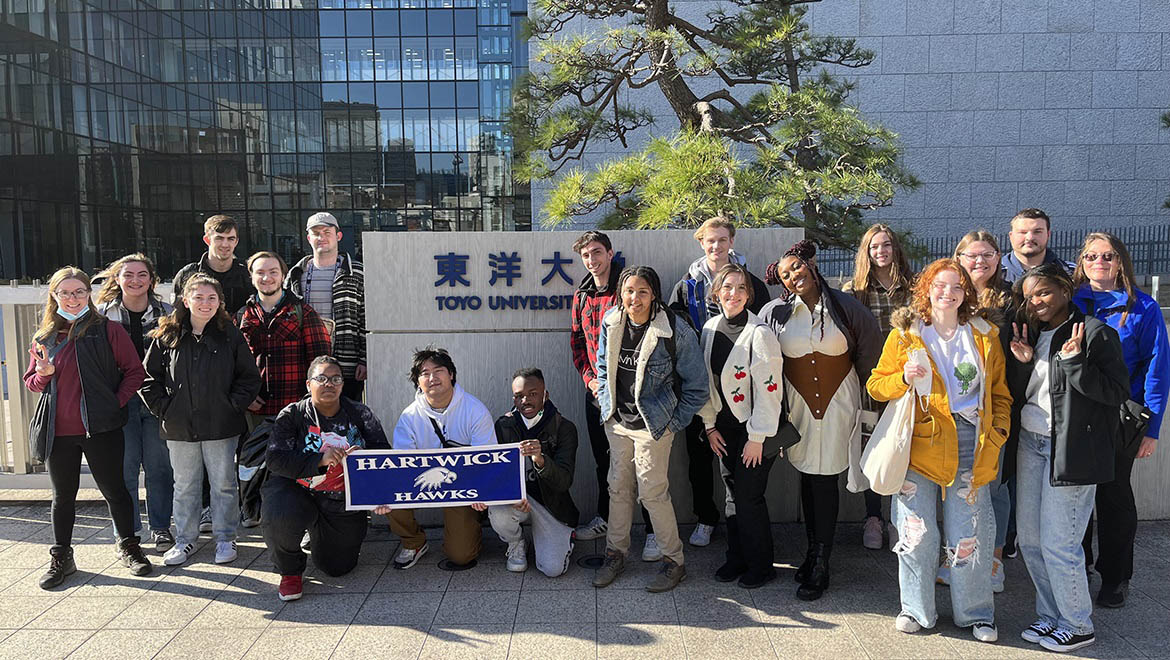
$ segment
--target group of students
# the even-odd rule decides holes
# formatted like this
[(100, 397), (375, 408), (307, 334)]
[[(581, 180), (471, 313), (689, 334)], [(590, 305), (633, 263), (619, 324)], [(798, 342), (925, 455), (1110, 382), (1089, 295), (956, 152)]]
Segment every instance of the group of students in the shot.
[[(173, 309), (152, 294), (157, 276), (145, 255), (130, 255), (109, 266), (95, 307), (87, 274), (69, 267), (55, 273), (25, 382), (44, 395), (30, 429), (35, 456), (47, 463), (54, 488), (51, 562), (41, 586), (53, 588), (73, 572), (71, 536), (82, 452), (111, 510), (121, 561), (136, 575), (152, 570), (141, 546), (136, 497), (139, 465), (145, 469), (151, 538), (169, 566), (188, 561), (201, 527), (201, 490), (206, 491), (217, 563), (234, 561), (238, 506), (236, 452), (240, 436), (267, 422), (267, 471), (258, 518), (246, 512), (244, 524), (261, 524), (287, 601), (300, 598), (307, 549), (320, 570), (336, 576), (355, 567), (370, 516), (345, 509), (341, 462), (352, 448), (422, 449), (518, 442), (525, 460), (528, 499), (514, 505), (444, 507), (444, 554), (457, 566), (472, 566), (481, 552), (483, 513), (507, 547), (507, 569), (524, 572), (529, 554), (520, 523), (531, 521), (536, 567), (551, 578), (566, 572), (575, 541), (605, 537), (605, 556), (592, 584), (603, 589), (619, 578), (629, 552), (636, 499), (648, 532), (641, 559), (662, 562), (647, 590), (668, 592), (686, 577), (683, 545), (670, 496), (669, 463), (674, 436), (685, 440), (697, 523), (689, 542), (708, 546), (719, 517), (713, 482), (715, 459), (725, 486), (726, 559), (714, 579), (756, 589), (775, 579), (772, 533), (765, 496), (770, 469), (783, 456), (798, 470), (808, 550), (795, 575), (798, 599), (816, 600), (829, 588), (842, 471), (857, 472), (861, 446), (886, 403), (925, 386), (930, 396), (916, 400), (909, 468), (886, 525), (880, 497), (867, 492), (866, 548), (889, 546), (898, 555), (901, 609), (894, 626), (907, 634), (936, 624), (935, 579), (950, 585), (954, 619), (981, 641), (996, 641), (993, 593), (1002, 590), (1002, 558), (1018, 548), (1036, 585), (1038, 619), (1022, 636), (1057, 652), (1094, 642), (1087, 575), (1093, 509), (1097, 513), (1099, 605), (1121, 607), (1132, 574), (1136, 511), (1130, 480), (1134, 459), (1154, 454), (1170, 376), (1170, 352), (1159, 306), (1137, 287), (1126, 246), (1108, 233), (1090, 233), (1075, 263), (1063, 262), (1047, 246), (1051, 221), (1040, 209), (1024, 209), (1011, 221), (1012, 250), (1004, 255), (989, 232), (970, 232), (951, 258), (934, 261), (915, 277), (895, 231), (876, 224), (862, 237), (853, 278), (834, 289), (817, 268), (815, 245), (800, 240), (757, 278), (734, 249), (735, 225), (724, 217), (709, 218), (694, 234), (703, 252), (666, 299), (657, 272), (646, 266), (616, 264), (609, 236), (589, 230), (573, 246), (588, 272), (573, 298), (570, 352), (584, 384), (586, 424), (598, 480), (597, 517), (581, 526), (570, 491), (576, 469), (577, 430), (550, 401), (540, 369), (522, 368), (512, 376), (513, 409), (494, 421), (485, 405), (461, 387), (451, 355), (434, 346), (415, 352), (408, 378), (416, 393), (388, 439), (377, 417), (359, 401), (366, 368), (361, 265), (338, 251), (338, 222), (326, 212), (308, 218), (307, 235), (314, 252), (290, 270), (273, 252), (259, 252), (242, 265), (233, 258), (239, 231), (227, 216), (214, 216), (204, 228), (209, 253), (177, 275)], [(402, 542), (393, 566), (408, 570), (428, 551), (426, 536), (409, 508), (379, 507)], [(1144, 436), (1130, 443), (1119, 420), (1128, 403), (1151, 417)], [(773, 300), (766, 286), (783, 285)]]

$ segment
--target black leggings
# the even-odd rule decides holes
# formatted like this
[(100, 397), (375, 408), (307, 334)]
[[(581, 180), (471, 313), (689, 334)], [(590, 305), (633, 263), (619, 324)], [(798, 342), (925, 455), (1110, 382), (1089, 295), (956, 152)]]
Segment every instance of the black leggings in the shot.
[(53, 490), (51, 517), (56, 548), (70, 548), (76, 515), (76, 497), (78, 492), (82, 455), (84, 455), (94, 480), (107, 503), (118, 539), (128, 538), (134, 534), (132, 502), (123, 477), (124, 443), (123, 429), (119, 429), (90, 436), (56, 436), (46, 462)]
[(801, 500), (806, 529), (810, 541), (823, 543), (827, 547), (832, 547), (839, 509), (839, 475), (817, 475), (801, 473)]

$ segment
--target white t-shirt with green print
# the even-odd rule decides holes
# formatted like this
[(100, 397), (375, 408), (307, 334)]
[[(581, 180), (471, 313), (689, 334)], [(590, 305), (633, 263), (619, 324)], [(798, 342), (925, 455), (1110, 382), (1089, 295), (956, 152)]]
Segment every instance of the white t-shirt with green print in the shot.
[(977, 423), (979, 403), (981, 399), (984, 377), (981, 361), (975, 346), (972, 330), (968, 324), (961, 324), (949, 340), (943, 340), (931, 325), (924, 326), (922, 333), (922, 338), (936, 367), (940, 372), (945, 384), (952, 413), (960, 415), (973, 424)]

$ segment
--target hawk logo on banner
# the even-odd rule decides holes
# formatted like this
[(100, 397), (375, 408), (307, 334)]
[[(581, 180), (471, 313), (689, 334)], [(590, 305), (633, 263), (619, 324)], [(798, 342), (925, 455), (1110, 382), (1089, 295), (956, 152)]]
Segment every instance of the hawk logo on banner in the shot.
[(457, 474), (445, 468), (439, 467), (435, 467), (430, 469), (416, 477), (413, 484), (421, 490), (434, 490), (442, 487), (443, 485), (452, 483), (457, 479)]
[(457, 506), (479, 503), (491, 505), (519, 502), (525, 498), (525, 470), (527, 462), (521, 455), (518, 443), (502, 445), (490, 445), (444, 449), (412, 450), (357, 450), (345, 457), (344, 472), (347, 510), (369, 510), (381, 505), (408, 508), (428, 508)]

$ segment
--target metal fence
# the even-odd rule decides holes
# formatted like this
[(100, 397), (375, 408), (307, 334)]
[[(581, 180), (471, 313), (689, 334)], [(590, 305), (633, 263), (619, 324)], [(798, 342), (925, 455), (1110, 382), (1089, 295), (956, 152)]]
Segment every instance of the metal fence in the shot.
[[(1102, 229), (1122, 240), (1129, 250), (1137, 277), (1170, 274), (1170, 225), (1152, 226), (1131, 226)], [(853, 273), (855, 252), (836, 249), (820, 251), (817, 261), (822, 273), (828, 277), (846, 277)], [(916, 272), (935, 259), (951, 256), (961, 236), (962, 235), (917, 239), (917, 243), (924, 248), (926, 257), (911, 261)], [(1048, 245), (1061, 257), (1071, 261), (1075, 259), (1083, 245), (1085, 231), (1053, 231)], [(1006, 233), (996, 236), (1002, 251), (1010, 250), (1010, 242)]]

